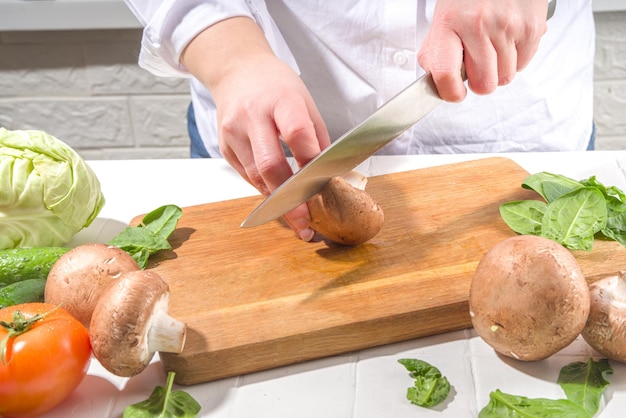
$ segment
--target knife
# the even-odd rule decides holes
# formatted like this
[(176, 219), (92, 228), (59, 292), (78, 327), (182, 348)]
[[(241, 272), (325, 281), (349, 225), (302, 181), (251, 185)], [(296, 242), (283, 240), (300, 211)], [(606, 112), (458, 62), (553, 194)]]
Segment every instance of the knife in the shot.
[[(431, 73), (426, 73), (380, 107), (374, 113), (334, 142), (272, 192), (242, 223), (240, 227), (252, 227), (262, 225), (283, 215), (320, 192), (332, 177), (344, 175), (396, 138), (432, 111), (442, 100), (437, 91)], [(552, 18), (557, 0), (549, 0), (547, 19)]]

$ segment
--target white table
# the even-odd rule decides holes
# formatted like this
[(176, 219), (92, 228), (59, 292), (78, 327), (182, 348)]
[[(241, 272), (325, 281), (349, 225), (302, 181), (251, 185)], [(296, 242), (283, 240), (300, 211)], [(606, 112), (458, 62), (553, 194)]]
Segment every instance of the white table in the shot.
[[(225, 418), (321, 418), (475, 417), (488, 402), (490, 392), (496, 389), (526, 397), (565, 398), (556, 382), (560, 368), (571, 362), (600, 357), (580, 338), (559, 353), (544, 361), (525, 363), (499, 357), (470, 329), (346, 354), (203, 384), (175, 387), (186, 391), (202, 404), (201, 416)], [(116, 234), (135, 216), (165, 204), (186, 206), (253, 195), (258, 193), (240, 178), (222, 159), (184, 160), (90, 161), (100, 180), (107, 202), (95, 223), (77, 235), (72, 244), (93, 241), (106, 241)], [(68, 399), (44, 417), (120, 417), (125, 406), (146, 399), (156, 385), (165, 385), (165, 375), (157, 358), (143, 373), (130, 379), (116, 377), (105, 371), (96, 360), (92, 360), (88, 376)], [(614, 185), (626, 190), (626, 152), (596, 152), (583, 153), (541, 153), (505, 155), (517, 162), (530, 173), (548, 171), (580, 179), (593, 175), (607, 185)], [(439, 368), (452, 384), (453, 390), (446, 405), (430, 410), (411, 405), (405, 398), (406, 390), (414, 382), (397, 360), (403, 357), (418, 358), (429, 362)], [(376, 157), (358, 167), (359, 171), (371, 175), (408, 170), (485, 157), (489, 155), (438, 155), (434, 156), (410, 156)], [(600, 417), (623, 417), (626, 410), (626, 365), (612, 361), (614, 373), (610, 378), (611, 384), (605, 394)]]

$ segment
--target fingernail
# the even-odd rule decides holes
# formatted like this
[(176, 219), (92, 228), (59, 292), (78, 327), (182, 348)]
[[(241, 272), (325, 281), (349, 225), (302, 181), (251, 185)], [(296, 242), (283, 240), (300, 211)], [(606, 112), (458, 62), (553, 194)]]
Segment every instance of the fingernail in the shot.
[(298, 234), (301, 239), (306, 242), (308, 242), (312, 240), (314, 236), (315, 232), (312, 229), (308, 228), (304, 228), (306, 229), (299, 230)]
[(309, 218), (297, 218), (292, 221), (291, 226), (295, 229), (297, 234), (302, 240), (307, 242), (312, 240), (315, 233), (309, 226)]

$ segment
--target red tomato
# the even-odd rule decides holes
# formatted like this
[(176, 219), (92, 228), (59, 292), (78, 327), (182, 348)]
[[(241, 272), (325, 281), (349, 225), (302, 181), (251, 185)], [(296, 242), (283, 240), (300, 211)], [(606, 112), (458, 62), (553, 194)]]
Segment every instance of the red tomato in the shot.
[[(22, 417), (38, 415), (55, 407), (73, 392), (83, 379), (87, 372), (91, 353), (91, 348), (87, 329), (66, 311), (53, 305), (44, 303), (27, 303), (0, 309), (0, 321), (8, 323), (13, 321), (14, 312), (20, 311), (26, 319), (49, 312), (46, 316), (35, 322), (29, 330), (17, 336), (8, 339), (4, 353), (0, 353), (0, 360), (4, 356), (4, 364), (0, 361), (0, 417)], [(0, 326), (0, 341), (7, 337), (7, 330)]]

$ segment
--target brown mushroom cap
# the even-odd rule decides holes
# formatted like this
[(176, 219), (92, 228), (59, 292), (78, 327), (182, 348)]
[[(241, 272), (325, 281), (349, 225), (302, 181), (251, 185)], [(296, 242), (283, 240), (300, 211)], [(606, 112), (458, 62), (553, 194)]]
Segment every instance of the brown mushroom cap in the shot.
[(169, 299), (169, 286), (156, 272), (142, 270), (127, 272), (104, 292), (94, 310), (89, 331), (93, 354), (107, 370), (118, 376), (130, 377), (144, 371), (156, 351), (181, 352), (185, 343), (186, 329), (185, 324), (167, 315)]
[(346, 245), (357, 245), (367, 241), (377, 235), (384, 223), (384, 212), (375, 200), (365, 191), (355, 187), (342, 177), (335, 177), (330, 180), (323, 190), (307, 202), (311, 218), (310, 227), (324, 236), (335, 242)]
[(500, 354), (517, 359), (528, 361), (540, 360), (551, 356), (571, 343), (583, 329), (589, 313), (589, 292), (587, 283), (578, 262), (566, 248), (551, 240), (535, 236), (515, 236), (499, 243), (482, 258), (475, 272), (471, 285), (469, 299), (471, 321), (478, 335)]
[(101, 294), (110, 284), (124, 273), (140, 269), (139, 265), (128, 253), (117, 247), (99, 243), (91, 243), (78, 246), (63, 254), (53, 266), (48, 275), (45, 290), (45, 301), (51, 304), (60, 305), (85, 326), (89, 326), (92, 313)]
[(582, 333), (584, 340), (599, 353), (608, 358), (626, 363), (626, 272), (622, 272), (617, 276), (609, 277), (596, 281), (589, 286), (591, 298), (589, 319)]

